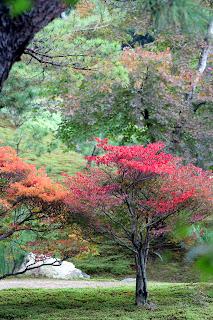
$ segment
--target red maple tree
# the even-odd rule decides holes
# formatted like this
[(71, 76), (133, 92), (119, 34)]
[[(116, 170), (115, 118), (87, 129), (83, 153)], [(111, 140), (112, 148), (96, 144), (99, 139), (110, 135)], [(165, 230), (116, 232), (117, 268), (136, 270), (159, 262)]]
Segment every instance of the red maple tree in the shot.
[(146, 268), (150, 247), (158, 235), (170, 230), (184, 209), (184, 219), (190, 223), (194, 220), (204, 219), (210, 213), (211, 189), (211, 178), (210, 173), (192, 165), (183, 165), (181, 159), (163, 151), (164, 143), (151, 143), (145, 147), (141, 145), (129, 146), (113, 146), (108, 144), (107, 139), (102, 140), (98, 139), (98, 146), (102, 151), (102, 155), (87, 157), (97, 165), (93, 168), (89, 168), (71, 177), (67, 176), (65, 182), (69, 190), (65, 200), (66, 204), (70, 206), (70, 212), (82, 213), (95, 228), (103, 232), (114, 239), (118, 244), (127, 248), (134, 254), (136, 266), (136, 305), (143, 305), (147, 303), (148, 294)]

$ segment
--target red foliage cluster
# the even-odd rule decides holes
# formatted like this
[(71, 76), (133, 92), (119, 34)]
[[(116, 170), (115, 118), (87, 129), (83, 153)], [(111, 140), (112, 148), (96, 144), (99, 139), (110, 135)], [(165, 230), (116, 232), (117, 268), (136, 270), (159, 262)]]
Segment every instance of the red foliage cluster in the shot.
[(117, 205), (121, 203), (121, 199), (116, 198), (112, 195), (113, 191), (117, 189), (117, 184), (107, 184), (108, 177), (107, 173), (97, 168), (89, 171), (81, 172), (77, 173), (76, 175), (71, 177), (67, 175), (65, 177), (65, 183), (69, 190), (67, 197), (65, 199), (65, 203), (69, 206), (76, 212), (85, 212), (83, 213), (93, 212), (96, 208), (103, 207), (107, 209)]
[(173, 214), (182, 208), (187, 207), (191, 213), (190, 218), (198, 213), (202, 212), (203, 217), (209, 213), (209, 206), (212, 199), (212, 185), (210, 173), (192, 165), (183, 165), (181, 159), (163, 151), (165, 146), (161, 142), (149, 144), (145, 147), (141, 145), (131, 146), (115, 146), (109, 145), (107, 139), (101, 140), (97, 138), (98, 146), (104, 153), (103, 155), (87, 157), (88, 161), (94, 161), (98, 168), (88, 170), (73, 177), (66, 177), (66, 183), (69, 189), (69, 194), (66, 199), (66, 203), (70, 205), (73, 210), (93, 213), (99, 211), (106, 213), (107, 211), (112, 210), (121, 205), (125, 206), (127, 200), (132, 203), (133, 210), (137, 211), (137, 215), (145, 217), (152, 220), (156, 218)]
[(95, 156), (87, 157), (89, 163), (94, 162), (97, 167), (93, 168), (88, 166), (87, 170), (72, 177), (67, 177), (65, 182), (70, 191), (65, 200), (72, 212), (76, 212), (85, 216), (89, 225), (113, 239), (118, 245), (126, 248), (134, 254), (136, 265), (136, 295), (142, 294), (147, 300), (146, 268), (150, 247), (157, 242), (153, 240), (166, 232), (170, 232), (177, 222), (189, 223), (205, 218), (210, 212), (211, 190), (211, 174), (192, 165), (183, 165), (181, 159), (164, 152), (164, 144), (160, 142), (150, 144), (145, 147), (141, 145), (129, 146), (115, 146), (109, 145), (107, 139), (101, 140), (97, 138), (98, 146), (102, 154)]
[(127, 146), (116, 146), (108, 145), (107, 139), (101, 140), (97, 139), (98, 143), (98, 147), (102, 149), (108, 153), (101, 156), (97, 156), (87, 157), (88, 160), (93, 161), (97, 164), (103, 164), (109, 166), (117, 166), (119, 170), (124, 171), (129, 174), (131, 170), (146, 173), (157, 174), (170, 173), (174, 172), (175, 169), (179, 160), (179, 159), (174, 157), (170, 154), (163, 152), (164, 144), (160, 142), (150, 144), (146, 147), (141, 145)]

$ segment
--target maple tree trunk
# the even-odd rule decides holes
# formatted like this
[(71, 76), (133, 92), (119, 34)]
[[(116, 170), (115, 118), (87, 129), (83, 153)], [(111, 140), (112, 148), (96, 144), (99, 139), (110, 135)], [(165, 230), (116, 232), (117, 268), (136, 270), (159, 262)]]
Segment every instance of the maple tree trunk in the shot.
[(0, 1), (0, 91), (4, 82), (7, 78), (9, 74), (10, 70), (12, 66), (15, 62), (20, 60), (20, 58), (27, 46), (33, 38), (36, 33), (45, 26), (62, 12), (65, 10), (66, 6), (63, 1), (57, 0), (33, 0), (33, 6), (30, 11), (24, 13), (16, 17), (12, 17), (9, 12), (8, 8), (3, 1)]
[(142, 306), (146, 304), (147, 302), (148, 295), (147, 286), (146, 267), (146, 265), (143, 253), (142, 254), (142, 250), (138, 250), (135, 257), (136, 267), (136, 289), (135, 302), (137, 306)]

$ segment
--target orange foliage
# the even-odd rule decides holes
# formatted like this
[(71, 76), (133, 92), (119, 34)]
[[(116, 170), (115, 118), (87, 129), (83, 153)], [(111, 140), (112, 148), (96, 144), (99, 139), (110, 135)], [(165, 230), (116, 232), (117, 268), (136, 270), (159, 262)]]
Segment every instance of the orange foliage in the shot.
[(87, 0), (82, 0), (84, 1), (81, 1), (77, 4), (76, 9), (76, 10), (82, 19), (83, 18), (88, 16), (92, 13), (91, 12), (94, 8), (95, 7), (94, 4)]
[[(17, 156), (16, 151), (9, 147), (0, 147), (0, 209), (1, 217), (0, 240), (3, 240), (17, 231), (28, 230), (32, 228), (31, 221), (37, 220), (38, 224), (38, 228), (43, 225), (50, 226), (59, 220), (59, 216), (63, 216), (64, 208), (62, 201), (66, 195), (66, 190), (61, 184), (53, 182), (47, 175), (43, 169), (38, 169), (33, 165), (27, 163)], [(28, 209), (26, 214), (18, 213), (18, 216), (14, 220), (14, 211), (24, 206)]]
[(18, 157), (15, 150), (12, 148), (8, 146), (4, 147), (0, 147), (0, 174), (5, 173), (12, 173), (25, 172), (32, 169), (33, 167), (33, 165), (31, 165), (25, 162)]
[(17, 198), (25, 197), (23, 198), (31, 198), (41, 200), (45, 202), (49, 202), (58, 201), (62, 200), (66, 195), (66, 191), (61, 184), (52, 182), (43, 169), (37, 170), (35, 166), (27, 163), (17, 156), (16, 151), (9, 147), (0, 147), (0, 177), (6, 180), (3, 185), (5, 187), (4, 200), (2, 198), (1, 203), (6, 203), (5, 201), (15, 202)]
[(169, 85), (177, 86), (182, 88), (185, 87), (185, 89), (190, 89), (193, 79), (195, 75), (193, 71), (180, 68), (178, 74), (173, 74), (172, 70), (173, 64), (170, 48), (168, 48), (164, 51), (155, 53), (157, 52), (148, 51), (140, 47), (133, 49), (128, 48), (124, 50), (122, 54), (121, 61), (124, 65), (129, 71), (135, 79), (135, 88), (139, 88), (141, 81), (141, 71), (143, 72), (148, 67), (154, 68), (155, 72), (160, 76), (162, 80), (167, 82), (168, 86)]
[(155, 62), (159, 63), (163, 63), (167, 65), (170, 65), (172, 61), (170, 49), (168, 48), (167, 47), (166, 51), (157, 53), (145, 50), (143, 48), (139, 47), (135, 49), (129, 49), (129, 48), (124, 50), (121, 58), (121, 62), (127, 67), (129, 71), (136, 71), (141, 64), (141, 62), (144, 64), (149, 64), (150, 62), (154, 63)]
[(20, 182), (16, 182), (11, 185), (9, 191), (10, 197), (24, 196), (27, 197), (37, 197), (46, 202), (58, 201), (62, 200), (65, 196), (66, 192), (62, 185), (58, 183), (53, 183), (43, 170), (33, 170)]

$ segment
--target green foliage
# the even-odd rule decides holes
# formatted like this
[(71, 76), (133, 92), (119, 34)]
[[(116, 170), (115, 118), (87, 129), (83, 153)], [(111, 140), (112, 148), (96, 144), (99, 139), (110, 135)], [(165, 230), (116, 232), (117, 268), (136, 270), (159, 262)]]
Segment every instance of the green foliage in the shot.
[(9, 112), (11, 119), (15, 125), (17, 122), (22, 121), (22, 114), (35, 108), (37, 104), (34, 100), (39, 97), (42, 91), (41, 85), (40, 71), (35, 65), (27, 65), (22, 62), (15, 64), (11, 71), (10, 76), (5, 85), (0, 93), (0, 101), (1, 113), (9, 109)]
[[(0, 95), (1, 104), (0, 115), (0, 145), (9, 145), (15, 148), (22, 157), (26, 157), (29, 161), (34, 163), (40, 167), (45, 166), (50, 175), (58, 178), (62, 172), (66, 172), (72, 174), (81, 169), (85, 164), (83, 157), (73, 152), (66, 152), (66, 149), (56, 137), (56, 132), (61, 121), (61, 114), (57, 106), (59, 99), (55, 98), (53, 104), (49, 96), (49, 87), (44, 85), (41, 74), (42, 68), (32, 64), (28, 65), (22, 62), (15, 64), (12, 70), (11, 75), (5, 85)], [(51, 108), (54, 105), (54, 110), (48, 108), (49, 104)]]
[(32, 5), (32, 1), (30, 0), (4, 0), (9, 6), (10, 7), (10, 11), (12, 16), (16, 16), (30, 9)]
[[(9, 274), (15, 272), (13, 271), (18, 269), (23, 261), (24, 256), (28, 253), (26, 248), (29, 241), (35, 241), (38, 235), (33, 232), (24, 230), (17, 233), (8, 239), (0, 241), (0, 277), (8, 273)], [(5, 229), (4, 228), (4, 223), (6, 223), (6, 227), (10, 222), (11, 224), (16, 220), (18, 216), (22, 215), (22, 217), (27, 216), (28, 212), (24, 206), (14, 210), (10, 215), (8, 215), (7, 219), (2, 219), (2, 223), (1, 230)]]
[(4, 290), (0, 292), (0, 316), (1, 320), (22, 320), (26, 319), (37, 320), (60, 320), (64, 319), (69, 320), (93, 320), (108, 319), (113, 320), (117, 319), (126, 320), (136, 320), (140, 319), (147, 320), (156, 320), (173, 319), (180, 320), (184, 319), (191, 320), (211, 320), (213, 315), (212, 304), (211, 284), (178, 284), (158, 283), (150, 283), (150, 300), (157, 304), (157, 309), (153, 311), (145, 309), (138, 308), (133, 304), (134, 298), (134, 289), (130, 286), (117, 288), (99, 289), (90, 288), (82, 289), (50, 289), (52, 290), (38, 289), (33, 290), (27, 289), (22, 289)]
[(133, 272), (131, 268), (130, 267), (130, 262), (124, 255), (120, 255), (116, 254), (113, 256), (106, 257), (94, 256), (88, 256), (87, 258), (83, 259), (78, 259), (72, 260), (76, 266), (76, 267), (93, 276), (102, 276), (100, 277), (107, 276), (111, 277), (114, 276), (118, 276), (132, 274)]
[(66, 145), (70, 148), (75, 148), (80, 146), (82, 148), (85, 142), (91, 146), (91, 141), (94, 137), (98, 137), (102, 138), (107, 137), (116, 144), (124, 145), (129, 144), (145, 144), (150, 141), (149, 133), (146, 126), (138, 125), (140, 122), (138, 118), (138, 114), (132, 112), (131, 99), (135, 98), (130, 88), (114, 88), (114, 91), (110, 101), (108, 101), (109, 93), (95, 93), (93, 97), (89, 96), (84, 100), (82, 105), (72, 116), (64, 117), (58, 131), (59, 136)]
[(18, 267), (20, 266), (26, 253), (20, 247), (16, 242), (17, 241), (9, 241), (3, 240), (5, 241), (0, 241), (0, 277), (8, 273), (10, 273), (13, 271), (14, 265)]
[(187, 222), (187, 218), (188, 214), (187, 210), (185, 210), (180, 212), (180, 218), (176, 223), (173, 231), (172, 232), (173, 236), (176, 241), (180, 241), (186, 238), (191, 235), (191, 234), (194, 230), (194, 226), (192, 225), (191, 227)]
[(201, 269), (203, 277), (206, 281), (206, 279), (211, 280), (213, 279), (213, 260), (212, 256), (213, 252), (211, 248), (209, 246), (209, 250), (204, 253), (206, 254), (202, 254), (197, 260), (196, 262), (196, 266), (200, 271)]
[(147, 127), (139, 127), (135, 124), (129, 123), (127, 126), (122, 129), (120, 135), (116, 136), (114, 136), (114, 138), (119, 144), (123, 145), (131, 143), (134, 144), (146, 144), (150, 141)]
[[(4, 0), (5, 3), (9, 5), (11, 14), (12, 16), (16, 16), (23, 13), (24, 12), (31, 9), (33, 1), (31, 0)], [(66, 3), (73, 6), (74, 5), (80, 0), (65, 0)]]
[(188, 259), (194, 262), (195, 266), (199, 271), (201, 275), (201, 279), (208, 281), (208, 280), (212, 281), (213, 277), (213, 232), (211, 228), (210, 227), (206, 228), (202, 225), (198, 225), (195, 229), (194, 227), (194, 233), (196, 233), (198, 240), (196, 246), (192, 247), (189, 252), (187, 256)]
[[(92, 9), (84, 14), (88, 6), (84, 7), (83, 15), (78, 7), (67, 14), (66, 19), (56, 19), (37, 34), (31, 46), (36, 48), (40, 54), (47, 52), (49, 56), (55, 57), (51, 61), (62, 66), (58, 67), (46, 64), (41, 64), (26, 55), (22, 57), (22, 62), (16, 64), (4, 90), (4, 96), (1, 96), (2, 106), (7, 106), (11, 109), (11, 103), (14, 110), (43, 108), (62, 112), (62, 120), (58, 136), (66, 145), (68, 149), (84, 150), (87, 143), (91, 146), (91, 140), (95, 136), (103, 137), (107, 136), (117, 144), (123, 144), (146, 143), (150, 141), (165, 140), (171, 150), (188, 158), (199, 158), (199, 165), (204, 165), (210, 158), (206, 151), (209, 147), (209, 138), (201, 141), (191, 135), (188, 128), (181, 133), (181, 144), (174, 147), (171, 142), (175, 128), (179, 115), (184, 113), (179, 108), (184, 105), (181, 95), (185, 95), (184, 89), (168, 84), (166, 92), (162, 92), (161, 84), (166, 80), (159, 77), (150, 62), (148, 79), (143, 81), (146, 77), (145, 69), (140, 70), (140, 79), (143, 84), (143, 90), (135, 86), (135, 81), (125, 64), (121, 63), (122, 51), (122, 44), (129, 41), (130, 33), (144, 35), (151, 30), (157, 40), (147, 46), (148, 50), (159, 53), (170, 47), (174, 56), (174, 75), (178, 75), (180, 65), (185, 64), (188, 58), (191, 68), (195, 69), (198, 62), (199, 53), (196, 44), (183, 35), (179, 36), (180, 31), (175, 37), (173, 29), (163, 33), (153, 32), (153, 25), (150, 21), (148, 16), (141, 14), (148, 12), (157, 5), (162, 11), (169, 6), (168, 1), (140, 1), (147, 8), (142, 11), (133, 5), (120, 7), (120, 1), (109, 5), (98, 0), (92, 0), (89, 5)], [(184, 4), (180, 1), (172, 1), (171, 4), (178, 16), (177, 20), (185, 21), (179, 16), (184, 12), (190, 12), (191, 5), (189, 0)], [(198, 117), (206, 125), (206, 112)], [(143, 114), (145, 108), (149, 113), (149, 119), (144, 120)], [(196, 8), (201, 7), (200, 12), (206, 9), (203, 5), (195, 2)], [(182, 48), (189, 48), (185, 57)], [(188, 10), (184, 11), (184, 6), (188, 6)], [(169, 14), (163, 13), (166, 17), (170, 15), (170, 9)], [(175, 101), (174, 97), (178, 97), (179, 101)], [(200, 38), (197, 33), (195, 40)], [(164, 95), (168, 95), (168, 102)], [(194, 121), (195, 115), (190, 117)], [(155, 14), (160, 14), (158, 9)], [(197, 130), (193, 130), (194, 136)], [(186, 16), (188, 22), (190, 17)], [(165, 23), (166, 19), (162, 18)]]
[[(56, 131), (60, 122), (60, 114), (55, 113), (51, 113), (46, 110), (40, 110), (36, 112), (27, 112), (22, 116), (26, 120), (15, 130), (11, 140), (7, 139), (6, 143), (16, 149), (18, 153), (23, 155), (26, 151), (34, 153), (38, 158), (42, 154), (53, 150), (58, 147), (59, 142), (53, 138)], [(33, 142), (37, 141), (37, 143)]]
[(180, 29), (182, 32), (186, 32), (189, 34), (194, 34), (206, 31), (210, 16), (210, 12), (203, 6), (199, 0), (163, 0), (146, 0), (142, 2), (144, 8), (150, 12), (153, 19), (154, 25), (158, 30)]

